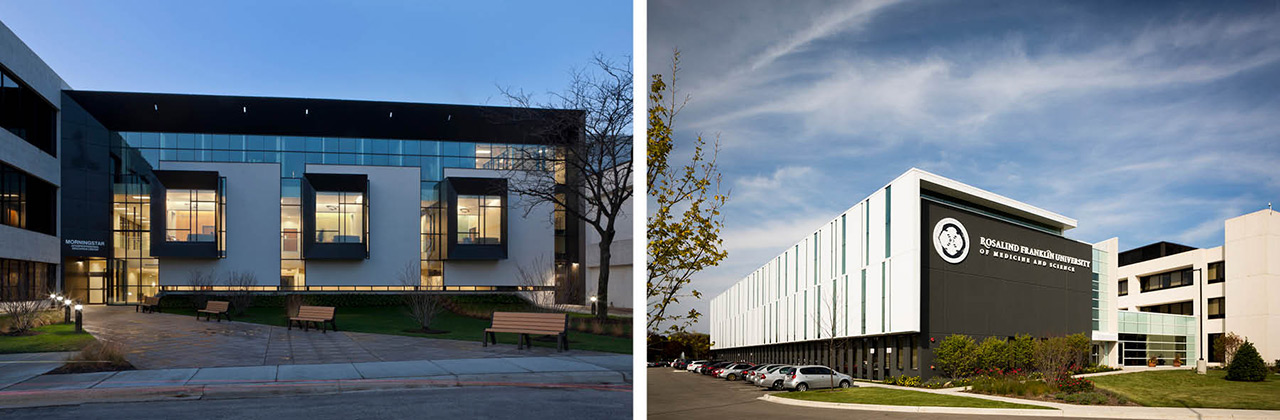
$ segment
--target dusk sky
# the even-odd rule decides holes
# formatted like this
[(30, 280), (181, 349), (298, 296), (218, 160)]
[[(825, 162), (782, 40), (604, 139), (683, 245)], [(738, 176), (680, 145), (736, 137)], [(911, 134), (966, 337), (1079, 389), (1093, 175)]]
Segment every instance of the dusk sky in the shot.
[(632, 6), (630, 2), (567, 1), (511, 2), (334, 1), (262, 1), (236, 0), (212, 2), (119, 0), (107, 1), (0, 1), (0, 19), (50, 65), (73, 89), (350, 99), (444, 103), (507, 105), (496, 86), (511, 86), (537, 93), (562, 90), (573, 67), (585, 67), (596, 52), (620, 60), (632, 50)]
[(1119, 236), (1122, 251), (1164, 239), (1202, 248), (1223, 245), (1224, 220), (1280, 203), (1280, 11), (1276, 2), (1195, 3), (880, 1), (845, 2), (687, 1), (658, 0), (648, 3), (648, 74), (669, 72), (674, 47), (682, 53), (678, 88), (691, 99), (674, 126), (683, 146), (699, 131), (708, 139), (719, 133), (725, 186), (732, 189), (723, 236), (730, 256), (718, 267), (699, 273), (694, 286), (708, 297), (688, 304), (706, 313), (707, 301), (803, 237), (913, 166), (1077, 219), (1080, 225), (1066, 236), (1089, 243)]

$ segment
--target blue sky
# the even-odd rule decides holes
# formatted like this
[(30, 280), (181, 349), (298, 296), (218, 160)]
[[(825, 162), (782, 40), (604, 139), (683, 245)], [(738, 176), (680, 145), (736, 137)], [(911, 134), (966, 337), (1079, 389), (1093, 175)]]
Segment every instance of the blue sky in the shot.
[[(677, 120), (677, 138), (686, 142), (696, 133), (719, 134), (725, 186), (732, 189), (723, 236), (730, 255), (721, 266), (702, 272), (694, 286), (713, 297), (767, 260), (909, 168), (917, 167), (1078, 219), (1080, 225), (1067, 236), (1091, 243), (1119, 236), (1122, 250), (1165, 239), (1203, 248), (1223, 245), (1223, 220), (1280, 203), (1280, 2), (1078, 2), (864, 1), (860, 2), (656, 1), (648, 3), (648, 74), (669, 68), (672, 48), (682, 50), (679, 88), (692, 99)], [(705, 313), (707, 299), (691, 304)]]
[(596, 52), (620, 59), (632, 51), (632, 3), (611, 1), (548, 1), (530, 2), (319, 0), (260, 1), (234, 0), (216, 2), (115, 0), (111, 1), (0, 1), (0, 21), (4, 22), (75, 89), (272, 96), (505, 105), (496, 85), (513, 86), (538, 93), (564, 88), (570, 69), (585, 66)]

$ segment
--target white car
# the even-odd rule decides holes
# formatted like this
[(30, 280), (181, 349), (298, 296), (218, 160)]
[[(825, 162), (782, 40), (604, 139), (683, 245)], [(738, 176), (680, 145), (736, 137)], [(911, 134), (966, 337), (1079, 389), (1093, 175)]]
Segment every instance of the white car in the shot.
[(813, 365), (797, 366), (783, 381), (782, 387), (787, 390), (804, 391), (813, 389), (837, 387), (846, 388), (853, 386), (853, 379), (849, 376), (835, 371), (825, 366)]
[(698, 361), (693, 361), (688, 364), (685, 369), (687, 371), (694, 371), (699, 367), (704, 364), (708, 362), (707, 360), (696, 360)]
[(752, 367), (750, 364), (742, 363), (735, 363), (737, 364), (732, 364), (721, 369), (716, 375), (717, 378), (722, 378), (731, 381), (739, 379), (745, 369)]

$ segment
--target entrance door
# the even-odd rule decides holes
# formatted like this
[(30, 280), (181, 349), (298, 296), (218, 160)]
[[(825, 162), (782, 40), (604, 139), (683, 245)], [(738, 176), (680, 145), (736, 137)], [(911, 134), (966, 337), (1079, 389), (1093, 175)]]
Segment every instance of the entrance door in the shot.
[(92, 304), (100, 304), (105, 303), (105, 296), (107, 284), (107, 260), (103, 258), (68, 258), (64, 267), (64, 292), (72, 299), (79, 303)]

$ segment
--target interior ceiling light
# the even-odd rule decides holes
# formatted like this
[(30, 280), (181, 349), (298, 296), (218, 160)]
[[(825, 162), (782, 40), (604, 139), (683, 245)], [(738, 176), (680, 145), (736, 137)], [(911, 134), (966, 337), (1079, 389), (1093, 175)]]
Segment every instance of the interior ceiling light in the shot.
[(392, 118), (394, 113), (393, 112), (389, 112), (389, 118)]
[(242, 113), (247, 113), (247, 106), (243, 106), (245, 107), (242, 107)]
[(305, 115), (309, 115), (309, 109), (305, 109), (304, 112)]
[(153, 104), (153, 109), (156, 111), (158, 111), (158, 104)]

